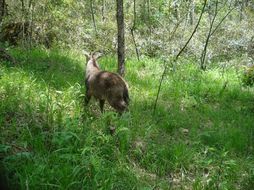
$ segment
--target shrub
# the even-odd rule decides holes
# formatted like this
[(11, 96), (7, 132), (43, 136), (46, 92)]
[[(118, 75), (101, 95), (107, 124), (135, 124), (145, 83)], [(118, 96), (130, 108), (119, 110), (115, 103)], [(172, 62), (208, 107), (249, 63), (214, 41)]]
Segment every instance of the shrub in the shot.
[(252, 66), (247, 67), (245, 71), (244, 72), (242, 81), (244, 85), (249, 86), (253, 86), (254, 82), (254, 64), (250, 65)]

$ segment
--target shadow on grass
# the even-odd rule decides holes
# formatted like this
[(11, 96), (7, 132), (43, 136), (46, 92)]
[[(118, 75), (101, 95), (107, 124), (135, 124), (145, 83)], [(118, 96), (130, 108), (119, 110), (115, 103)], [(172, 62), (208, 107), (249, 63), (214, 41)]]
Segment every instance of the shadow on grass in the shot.
[[(11, 189), (8, 183), (7, 177), (6, 176), (7, 172), (4, 167), (4, 164), (2, 164), (2, 161), (0, 157), (0, 189), (5, 190), (9, 190)], [(14, 189), (18, 189), (17, 187), (15, 188), (11, 188)]]
[(58, 90), (64, 89), (74, 85), (76, 83), (83, 83), (84, 79), (84, 65), (80, 64), (85, 62), (80, 55), (69, 52), (61, 52), (57, 50), (34, 49), (29, 51), (16, 48), (11, 50), (13, 55), (19, 63), (17, 67), (23, 70), (34, 77), (37, 81), (41, 82), (53, 87)]

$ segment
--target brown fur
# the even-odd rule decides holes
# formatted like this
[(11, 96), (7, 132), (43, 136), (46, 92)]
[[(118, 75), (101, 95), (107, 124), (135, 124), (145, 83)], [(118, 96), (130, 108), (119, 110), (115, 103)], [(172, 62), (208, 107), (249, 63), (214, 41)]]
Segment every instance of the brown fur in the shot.
[(122, 77), (115, 73), (110, 72), (106, 71), (101, 71), (94, 55), (93, 53), (90, 57), (90, 59), (87, 64), (86, 77), (86, 95), (85, 102), (87, 105), (89, 101), (92, 96), (99, 100), (100, 102), (100, 106), (102, 113), (105, 100), (107, 100), (110, 105), (118, 112), (121, 113), (127, 109), (129, 101), (128, 88), (126, 83)]

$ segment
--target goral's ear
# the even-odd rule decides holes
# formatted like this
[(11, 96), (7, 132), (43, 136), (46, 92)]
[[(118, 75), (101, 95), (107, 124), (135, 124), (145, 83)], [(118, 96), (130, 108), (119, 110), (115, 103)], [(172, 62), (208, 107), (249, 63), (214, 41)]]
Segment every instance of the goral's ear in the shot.
[(86, 52), (88, 51), (83, 50), (82, 52), (85, 56), (86, 57), (86, 61), (88, 61), (89, 60), (91, 56), (90, 53)]
[(95, 52), (93, 55), (96, 60), (103, 56), (103, 53), (101, 52)]

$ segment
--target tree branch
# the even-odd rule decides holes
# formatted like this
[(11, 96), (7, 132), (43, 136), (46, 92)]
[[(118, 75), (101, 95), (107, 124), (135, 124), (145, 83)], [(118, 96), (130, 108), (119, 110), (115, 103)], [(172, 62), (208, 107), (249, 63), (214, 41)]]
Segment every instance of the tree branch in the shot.
[[(207, 2), (207, 0), (204, 0), (204, 4), (200, 15), (197, 23), (192, 33), (189, 38), (185, 44), (173, 60), (173, 62), (176, 62), (177, 61), (179, 57), (185, 49), (194, 35), (199, 25), (205, 9)], [(156, 98), (153, 109), (153, 113), (155, 113), (156, 109), (159, 96), (161, 89), (162, 83), (164, 79), (168, 69), (169, 66), (170, 65), (165, 63), (164, 71), (163, 72), (160, 80), (158, 89), (157, 93)]]

